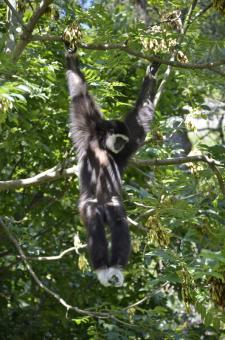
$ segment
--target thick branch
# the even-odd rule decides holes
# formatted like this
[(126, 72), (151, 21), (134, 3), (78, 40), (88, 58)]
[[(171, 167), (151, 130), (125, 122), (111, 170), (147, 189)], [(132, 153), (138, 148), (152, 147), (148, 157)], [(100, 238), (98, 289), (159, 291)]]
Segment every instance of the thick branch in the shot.
[(39, 174), (29, 178), (14, 180), (4, 181), (0, 181), (0, 191), (14, 189), (20, 188), (37, 184), (41, 184), (47, 182), (53, 181), (62, 178), (71, 176), (75, 174), (77, 170), (77, 166), (73, 166), (69, 168), (61, 170), (56, 166)]
[(48, 7), (52, 2), (54, 0), (43, 0), (41, 3), (40, 7), (34, 12), (28, 24), (26, 25), (24, 30), (17, 45), (16, 46), (12, 54), (12, 57), (13, 61), (17, 61), (28, 43), (29, 43), (30, 39), (31, 36), (36, 24), (41, 16), (42, 16)]
[[(63, 178), (69, 177), (75, 175), (77, 172), (77, 166), (73, 166), (69, 168), (61, 170), (60, 166), (56, 166), (32, 177), (23, 179), (4, 181), (0, 181), (0, 191), (8, 190), (12, 190), (28, 186), (37, 185), (48, 182)], [(135, 159), (130, 161), (130, 165), (149, 166), (162, 166), (175, 165), (187, 163), (191, 162), (193, 163), (204, 162), (208, 164), (208, 165), (212, 165), (221, 167), (225, 167), (225, 165), (215, 160), (210, 159), (203, 155), (197, 156), (191, 156), (174, 158), (162, 159), (164, 160), (157, 159), (141, 160)]]

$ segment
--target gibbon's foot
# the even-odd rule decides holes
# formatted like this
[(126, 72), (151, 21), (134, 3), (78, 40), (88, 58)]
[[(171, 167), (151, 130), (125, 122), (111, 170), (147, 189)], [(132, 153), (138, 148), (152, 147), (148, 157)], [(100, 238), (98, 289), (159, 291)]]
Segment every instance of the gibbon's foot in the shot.
[(104, 268), (95, 270), (97, 277), (99, 281), (103, 286), (107, 287), (112, 286), (116, 287), (120, 287), (123, 285), (124, 281), (124, 276), (120, 268), (118, 267), (111, 267), (109, 268)]
[(123, 285), (124, 281), (124, 276), (120, 268), (118, 267), (110, 267), (108, 270), (108, 282), (113, 286), (117, 287), (121, 287)]
[(106, 287), (110, 286), (109, 279), (108, 281), (108, 276), (109, 268), (101, 268), (103, 269), (99, 269), (95, 270), (97, 277), (99, 281), (102, 285)]

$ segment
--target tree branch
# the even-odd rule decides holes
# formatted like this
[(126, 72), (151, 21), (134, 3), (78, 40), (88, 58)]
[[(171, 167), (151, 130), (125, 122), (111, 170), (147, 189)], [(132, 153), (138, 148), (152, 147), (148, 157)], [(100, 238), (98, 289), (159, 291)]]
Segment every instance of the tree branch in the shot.
[(61, 259), (66, 255), (71, 252), (77, 251), (75, 247), (70, 247), (72, 248), (69, 248), (65, 250), (58, 255), (52, 256), (39, 256), (35, 257), (27, 256), (27, 259), (34, 261), (50, 261), (59, 260)]
[(63, 178), (69, 177), (77, 173), (77, 166), (73, 166), (69, 168), (65, 169), (60, 169), (56, 166), (41, 173), (32, 177), (23, 179), (4, 181), (0, 181), (0, 191), (14, 189), (25, 187), (37, 184), (41, 184), (47, 182), (53, 181), (58, 179)]
[(225, 167), (225, 165), (218, 162), (213, 159), (206, 157), (208, 156), (202, 155), (197, 156), (181, 157), (177, 158), (173, 159), (174, 158), (162, 160), (135, 160), (135, 165), (144, 165), (148, 166), (155, 165), (170, 165), (187, 163), (191, 162), (192, 163), (203, 162), (207, 163), (217, 178), (219, 186), (224, 196), (225, 194), (225, 183), (221, 174), (217, 166), (220, 166)]
[(14, 62), (18, 60), (23, 51), (30, 40), (30, 38), (35, 27), (35, 26), (39, 19), (43, 14), (52, 2), (54, 0), (43, 0), (40, 5), (37, 9), (33, 14), (28, 24), (26, 25), (24, 30), (17, 45), (16, 46), (12, 54), (12, 59)]
[[(74, 246), (67, 249), (63, 251), (58, 255), (52, 256), (36, 256), (38, 257), (31, 256), (27, 256), (28, 261), (29, 260), (36, 261), (53, 261), (62, 259), (63, 257), (69, 253), (74, 252), (78, 255), (79, 255), (79, 249), (82, 249), (87, 247), (87, 244), (82, 244), (80, 241), (78, 234), (75, 234), (74, 239)], [(5, 219), (11, 221), (9, 222), (13, 221), (7, 217), (5, 217)]]
[[(225, 65), (225, 58), (217, 61), (213, 61), (205, 63), (183, 63), (176, 61), (168, 60), (160, 58), (155, 55), (148, 55), (139, 51), (133, 49), (123, 44), (97, 44), (99, 43), (91, 44), (87, 44), (81, 43), (77, 46), (84, 49), (93, 50), (102, 50), (106, 51), (115, 50), (120, 50), (125, 52), (130, 55), (134, 56), (141, 59), (144, 59), (150, 62), (154, 62), (153, 61), (170, 66), (178, 68), (193, 69), (213, 69), (222, 65)], [(58, 36), (46, 35), (41, 36), (33, 35), (30, 37), (30, 41), (55, 41), (62, 42), (63, 38)]]
[(212, 163), (217, 166), (224, 167), (225, 167), (225, 164), (219, 162), (213, 159), (209, 159), (209, 158), (203, 155), (198, 155), (194, 156), (190, 156), (174, 158), (162, 159), (164, 160), (156, 159), (151, 159), (147, 160), (135, 159), (129, 163), (136, 165), (147, 166), (158, 166), (177, 165), (187, 163), (194, 163), (203, 162), (208, 163), (206, 164)]
[[(69, 253), (76, 251), (76, 248), (74, 247), (72, 247), (65, 250), (58, 255), (52, 256), (26, 256), (27, 260), (32, 261), (53, 261), (62, 259), (63, 257)], [(3, 256), (8, 256), (6, 255), (12, 256), (12, 254), (8, 251), (6, 252), (0, 253), (0, 257)], [(21, 256), (19, 255), (16, 257), (21, 258)]]
[[(66, 169), (60, 169), (62, 168), (58, 165), (54, 167), (36, 175), (35, 176), (23, 179), (4, 181), (0, 181), (0, 191), (10, 190), (14, 190), (16, 189), (34, 185), (40, 185), (40, 184), (76, 175), (77, 171), (77, 166), (75, 165)], [(197, 156), (191, 156), (174, 158), (162, 159), (163, 160), (157, 159), (142, 160), (140, 159), (134, 159), (129, 162), (131, 166), (135, 165), (144, 166), (163, 166), (183, 164), (192, 162), (193, 163), (203, 162), (208, 164), (212, 169), (212, 165), (216, 167), (225, 167), (225, 164), (219, 162), (213, 159), (209, 159), (209, 158), (203, 155)], [(217, 174), (215, 168), (213, 171)]]

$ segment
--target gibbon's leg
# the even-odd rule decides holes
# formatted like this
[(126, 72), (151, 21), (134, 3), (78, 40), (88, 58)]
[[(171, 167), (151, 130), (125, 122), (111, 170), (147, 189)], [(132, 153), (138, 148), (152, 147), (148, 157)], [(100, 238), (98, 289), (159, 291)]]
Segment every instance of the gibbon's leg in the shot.
[(90, 255), (91, 262), (93, 267), (96, 272), (98, 279), (103, 286), (109, 286), (107, 274), (108, 274), (108, 246), (105, 234), (103, 215), (101, 209), (102, 209), (98, 204), (95, 199), (86, 200), (84, 204), (80, 204), (81, 215), (88, 232), (88, 247)]
[(112, 241), (111, 255), (110, 262), (110, 266), (108, 274), (108, 281), (113, 285), (118, 287), (123, 285), (124, 278), (121, 269), (127, 264), (130, 252), (130, 238), (128, 224), (126, 217), (126, 214), (121, 201), (119, 197), (113, 197), (111, 202), (107, 203), (106, 207), (106, 211), (107, 221), (111, 229)]

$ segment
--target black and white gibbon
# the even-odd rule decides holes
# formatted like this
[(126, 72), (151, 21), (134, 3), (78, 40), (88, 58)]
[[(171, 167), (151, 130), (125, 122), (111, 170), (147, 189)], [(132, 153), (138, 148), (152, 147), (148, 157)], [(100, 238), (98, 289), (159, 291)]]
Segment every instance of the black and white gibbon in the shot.
[[(66, 74), (71, 101), (70, 110), (70, 130), (72, 139), (77, 151), (80, 188), (80, 195), (79, 208), (81, 217), (87, 228), (88, 236), (88, 246), (92, 265), (101, 284), (105, 286), (113, 285), (118, 287), (123, 285), (124, 279), (122, 270), (127, 263), (130, 254), (131, 244), (127, 219), (121, 195), (121, 177), (130, 157), (143, 143), (149, 128), (149, 124), (153, 117), (154, 108), (152, 103), (155, 92), (155, 74), (160, 64), (155, 63), (148, 67), (139, 96), (134, 107), (127, 115), (124, 122), (116, 120), (106, 120), (88, 92), (84, 77), (79, 66), (79, 59), (77, 55), (69, 50), (65, 53), (67, 68)], [(108, 225), (111, 237), (111, 246), (109, 250), (105, 230), (106, 224)]]

